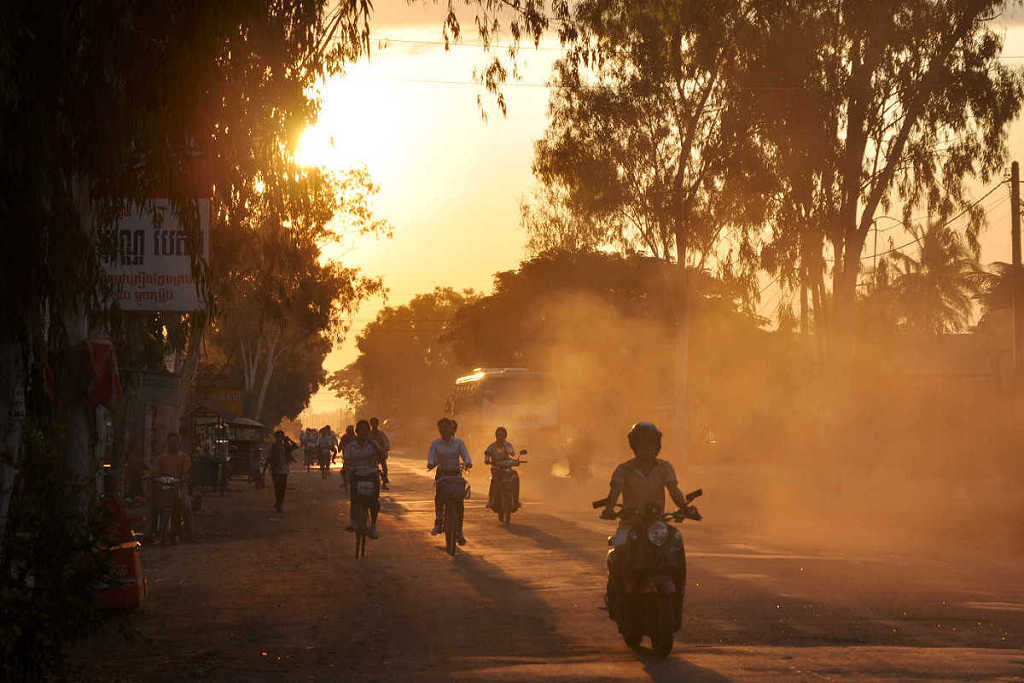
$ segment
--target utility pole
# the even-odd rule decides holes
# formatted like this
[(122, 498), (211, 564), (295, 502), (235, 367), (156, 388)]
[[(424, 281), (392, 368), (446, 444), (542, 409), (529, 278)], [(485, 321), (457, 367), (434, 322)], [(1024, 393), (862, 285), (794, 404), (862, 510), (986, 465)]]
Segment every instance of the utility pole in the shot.
[(1013, 334), (1012, 347), (1014, 375), (1016, 380), (1022, 367), (1021, 358), (1021, 346), (1024, 341), (1024, 304), (1020, 294), (1021, 276), (1021, 218), (1020, 195), (1020, 171), (1018, 161), (1013, 161), (1011, 167), (1010, 191), (1011, 201), (1011, 236), (1012, 258), (1012, 294)]

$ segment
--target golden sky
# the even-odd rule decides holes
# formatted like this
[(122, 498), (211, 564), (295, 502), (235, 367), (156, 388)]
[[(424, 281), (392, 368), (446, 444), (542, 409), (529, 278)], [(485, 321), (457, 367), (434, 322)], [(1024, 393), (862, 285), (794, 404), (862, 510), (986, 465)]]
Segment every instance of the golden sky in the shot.
[[(322, 90), (323, 107), (317, 125), (305, 135), (299, 150), (300, 160), (340, 169), (364, 163), (381, 190), (374, 204), (375, 212), (394, 226), (393, 239), (365, 239), (332, 251), (328, 255), (382, 277), (389, 290), (388, 303), (397, 305), (436, 286), (490, 290), (492, 273), (514, 268), (525, 255), (525, 236), (519, 225), (519, 203), (534, 185), (530, 170), (534, 141), (542, 135), (546, 124), (547, 89), (543, 86), (560, 51), (554, 38), (543, 43), (540, 50), (525, 47), (520, 57), (522, 82), (505, 87), (509, 115), (504, 119), (473, 79), (473, 70), (489, 60), (479, 46), (457, 46), (445, 53), (440, 32), (444, 9), (427, 2), (409, 7), (404, 0), (380, 0), (376, 4), (371, 58), (350, 67), (345, 76), (332, 79)], [(989, 210), (989, 226), (982, 237), (982, 261), (1010, 260), (1008, 191), (998, 190), (982, 204)], [(381, 309), (380, 299), (367, 302), (360, 311), (348, 340), (328, 356), (324, 366), (330, 373), (355, 359), (354, 335)], [(343, 409), (345, 405), (325, 388), (312, 398), (308, 412), (323, 413)], [(1024, 27), (1009, 27), (1004, 55), (1024, 57)], [(1019, 121), (1009, 130), (1011, 157), (1024, 160), (1024, 126)], [(761, 314), (773, 315), (781, 294), (776, 286), (764, 291)], [(900, 245), (907, 236), (894, 230), (879, 235), (879, 252), (888, 247), (889, 235)], [(465, 43), (477, 42), (471, 14), (463, 18)], [(476, 99), (482, 96), (488, 116), (484, 122)], [(976, 197), (989, 188), (978, 186)], [(1024, 58), (1009, 63), (1024, 65)]]

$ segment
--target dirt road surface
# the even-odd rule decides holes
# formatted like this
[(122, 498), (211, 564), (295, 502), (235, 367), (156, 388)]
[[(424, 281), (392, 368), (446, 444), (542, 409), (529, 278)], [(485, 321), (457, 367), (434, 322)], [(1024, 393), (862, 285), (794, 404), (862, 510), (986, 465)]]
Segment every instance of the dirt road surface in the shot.
[(392, 490), (384, 492), (379, 541), (370, 542), (366, 559), (354, 560), (354, 538), (344, 531), (348, 505), (335, 475), (329, 481), (303, 471), (292, 474), (283, 515), (272, 512), (272, 489), (252, 490), (239, 483), (225, 496), (207, 498), (198, 543), (170, 547), (147, 547), (142, 558), (151, 584), (151, 597), (139, 612), (110, 618), (72, 654), (76, 675), (84, 680), (135, 681), (205, 680), (226, 681), (381, 680), (595, 681), (602, 680), (711, 681), (737, 680), (1024, 680), (1024, 572), (1012, 560), (927, 560), (898, 555), (810, 552), (768, 544), (737, 525), (687, 522), (684, 529), (689, 566), (684, 625), (673, 653), (666, 661), (625, 647), (603, 609), (605, 539), (612, 527), (590, 511), (550, 496), (543, 502), (524, 484), (524, 508), (505, 529), (484, 506), (488, 474), (482, 466), (473, 471), (474, 496), (467, 504), (465, 530), (470, 543), (454, 559), (444, 552), (442, 538), (428, 535), (433, 519), (432, 480), (420, 460), (392, 457)]

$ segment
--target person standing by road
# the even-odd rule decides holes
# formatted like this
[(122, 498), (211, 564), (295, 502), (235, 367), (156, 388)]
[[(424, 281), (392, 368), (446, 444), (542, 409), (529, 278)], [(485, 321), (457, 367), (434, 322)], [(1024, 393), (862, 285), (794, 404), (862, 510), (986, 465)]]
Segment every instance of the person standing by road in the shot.
[(369, 420), (370, 432), (369, 439), (377, 446), (379, 453), (379, 459), (383, 485), (386, 489), (389, 483), (388, 468), (388, 456), (391, 449), (391, 443), (389, 438), (385, 432), (379, 428), (380, 422), (377, 417), (373, 417)]
[[(178, 432), (172, 432), (167, 435), (164, 451), (156, 461), (153, 475), (173, 477), (179, 480), (178, 499), (173, 512), (172, 528), (184, 528), (183, 536), (191, 541), (192, 529), (191, 501), (188, 484), (191, 470), (191, 459), (180, 449), (180, 438)], [(155, 483), (151, 499), (151, 527), (155, 536), (157, 532), (156, 526), (152, 526), (152, 522), (158, 518), (159, 512), (158, 498)]]
[(287, 485), (287, 481), (290, 470), (290, 463), (294, 461), (290, 440), (286, 438), (283, 431), (278, 430), (274, 432), (275, 440), (271, 447), (268, 465), (271, 471), (274, 484), (275, 498), (274, 508), (278, 513), (283, 513), (283, 506)]

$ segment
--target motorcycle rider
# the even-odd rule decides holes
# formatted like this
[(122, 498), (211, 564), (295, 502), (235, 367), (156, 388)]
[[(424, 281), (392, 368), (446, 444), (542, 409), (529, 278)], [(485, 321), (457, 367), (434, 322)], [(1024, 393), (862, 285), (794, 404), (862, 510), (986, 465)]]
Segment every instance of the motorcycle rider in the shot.
[(370, 429), (370, 439), (377, 445), (380, 452), (380, 461), (383, 485), (385, 489), (389, 483), (388, 468), (387, 461), (389, 452), (391, 449), (391, 443), (389, 438), (385, 432), (379, 428), (380, 422), (377, 417), (371, 417), (369, 421)]
[[(487, 508), (496, 509), (496, 484), (501, 473), (501, 464), (515, 458), (516, 452), (514, 447), (507, 439), (507, 429), (500, 425), (495, 432), (495, 441), (485, 449), (485, 464), (492, 465), (491, 478)], [(520, 484), (518, 475), (513, 471), (513, 511), (520, 509), (519, 494)]]
[[(379, 450), (377, 446), (370, 438), (370, 424), (365, 420), (359, 420), (355, 428), (356, 439), (348, 444), (343, 451), (343, 466), (347, 474), (350, 485), (350, 501), (356, 498), (356, 480), (378, 477)], [(371, 523), (367, 535), (371, 538), (375, 539), (379, 538), (376, 526), (380, 506), (379, 497), (370, 505)], [(346, 530), (353, 530), (352, 519), (352, 503), (350, 503), (350, 522)]]
[[(434, 481), (447, 472), (457, 471), (460, 461), (468, 471), (473, 465), (465, 444), (462, 440), (455, 437), (457, 424), (453, 419), (443, 418), (436, 423), (441, 437), (432, 442), (428, 455), (428, 470), (439, 467)], [(442, 506), (439, 498), (435, 492), (435, 524), (431, 532), (432, 536), (442, 533)], [(461, 531), (456, 541), (462, 546), (467, 542)]]
[[(615, 519), (614, 506), (621, 493), (624, 507), (641, 510), (650, 504), (656, 504), (660, 510), (664, 510), (666, 488), (674, 502), (681, 508), (687, 505), (686, 497), (679, 488), (677, 478), (672, 466), (668, 461), (657, 458), (662, 446), (662, 434), (653, 423), (644, 421), (634, 424), (628, 435), (628, 442), (634, 454), (634, 458), (618, 466), (613, 473), (606, 505), (600, 516), (605, 519)], [(620, 553), (613, 552), (609, 579), (607, 600), (610, 608), (616, 604), (614, 593), (618, 578), (619, 568), (615, 559)], [(627, 520), (620, 520), (619, 530), (615, 536), (614, 544), (616, 551), (627, 542), (628, 524)]]

